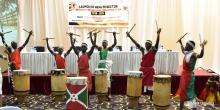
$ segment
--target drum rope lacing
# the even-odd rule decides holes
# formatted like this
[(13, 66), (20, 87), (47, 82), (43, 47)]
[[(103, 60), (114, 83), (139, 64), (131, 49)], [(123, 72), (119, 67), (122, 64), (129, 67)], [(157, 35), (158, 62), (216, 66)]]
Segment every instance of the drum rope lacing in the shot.
[(67, 88), (67, 91), (70, 96), (71, 97), (67, 100), (66, 104), (68, 104), (71, 100), (73, 102), (77, 102), (84, 106), (86, 108), (87, 108), (87, 104), (86, 106), (82, 101), (78, 100), (78, 95), (82, 93), (84, 90), (85, 92), (85, 88), (86, 90), (88, 85), (86, 83), (85, 87), (75, 94), (74, 93), (72, 94)]

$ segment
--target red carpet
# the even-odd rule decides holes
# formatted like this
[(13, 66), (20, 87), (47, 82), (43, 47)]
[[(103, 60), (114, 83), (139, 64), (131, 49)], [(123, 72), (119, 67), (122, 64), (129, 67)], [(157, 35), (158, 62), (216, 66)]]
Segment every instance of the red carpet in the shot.
[[(49, 95), (51, 92), (51, 88), (50, 75), (31, 75), (30, 80), (30, 93), (33, 94), (42, 94)], [(127, 80), (127, 76), (114, 74), (112, 77), (112, 81), (111, 86), (112, 84), (111, 93), (112, 94), (126, 94)], [(199, 70), (195, 70), (195, 76), (196, 76), (195, 80), (195, 84), (196, 94), (199, 94), (205, 86), (206, 84), (206, 82), (210, 76), (215, 75), (214, 73), (209, 73), (205, 71)], [(13, 84), (9, 83), (7, 74), (3, 74), (3, 94), (7, 95), (12, 94), (13, 94), (13, 90), (12, 85)], [(172, 75), (172, 79), (171, 90), (172, 94), (175, 94), (177, 90), (179, 85), (180, 75), (174, 74), (176, 75)], [(91, 94), (93, 94), (95, 93), (94, 80), (94, 76), (93, 79), (93, 90)]]

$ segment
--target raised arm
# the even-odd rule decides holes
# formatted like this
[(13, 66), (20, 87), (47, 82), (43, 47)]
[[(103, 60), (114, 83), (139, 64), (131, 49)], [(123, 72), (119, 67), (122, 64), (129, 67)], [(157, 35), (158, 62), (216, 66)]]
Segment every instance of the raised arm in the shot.
[(196, 55), (197, 58), (202, 58), (204, 54), (204, 47), (207, 43), (206, 39), (205, 42), (204, 40), (202, 44), (200, 44), (200, 45), (202, 49), (201, 50), (200, 54)]
[(20, 48), (19, 46), (19, 51), (20, 51), (26, 46), (29, 41), (30, 37), (31, 36), (33, 32), (31, 31), (30, 30), (28, 37), (24, 43)]
[[(73, 47), (72, 48), (72, 44), (69, 49), (70, 50), (66, 50), (68, 51), (64, 54), (64, 58), (65, 57), (70, 54), (71, 51)], [(71, 41), (71, 36), (70, 38), (70, 43)]]
[(50, 53), (55, 56), (56, 55), (54, 51), (53, 51), (49, 45), (49, 41), (48, 40), (50, 39), (46, 38), (46, 41), (47, 47)]
[(70, 36), (71, 45), (76, 55), (79, 57), (79, 52), (77, 48), (75, 46), (76, 39), (73, 39), (72, 35), (73, 36), (71, 33)]
[(157, 38), (156, 43), (154, 47), (156, 48), (157, 51), (158, 49), (159, 42), (160, 40), (160, 35), (161, 29), (160, 27), (157, 31)]
[(96, 42), (97, 34), (98, 33), (95, 33), (93, 34), (95, 38), (95, 40), (93, 41), (92, 36), (92, 32), (90, 32), (90, 40), (92, 44), (96, 44), (95, 45), (95, 49), (96, 48), (99, 50), (97, 51), (101, 51), (102, 47), (99, 46), (95, 43), (94, 42)]
[(115, 46), (116, 46), (117, 42), (116, 36), (116, 32), (113, 32), (114, 40), (114, 42), (112, 46), (108, 47), (108, 50), (111, 51), (112, 51)]
[(141, 52), (142, 54), (143, 56), (144, 54), (144, 47), (143, 47), (139, 44), (130, 36), (129, 32), (126, 32), (128, 38), (129, 37), (131, 40)]
[(96, 38), (98, 37), (94, 36), (94, 40), (93, 41), (91, 36), (92, 46), (90, 50), (87, 54), (89, 58), (90, 58), (90, 57), (92, 54), (96, 46)]
[(64, 57), (68, 56), (72, 49), (72, 46), (71, 46), (68, 51), (64, 54)]
[(182, 53), (184, 54), (184, 47), (182, 43), (182, 42), (181, 38), (178, 42), (180, 43)]
[(9, 47), (5, 41), (4, 36), (4, 34), (0, 32), (0, 37), (1, 35), (2, 42), (5, 46), (6, 48), (10, 48)]

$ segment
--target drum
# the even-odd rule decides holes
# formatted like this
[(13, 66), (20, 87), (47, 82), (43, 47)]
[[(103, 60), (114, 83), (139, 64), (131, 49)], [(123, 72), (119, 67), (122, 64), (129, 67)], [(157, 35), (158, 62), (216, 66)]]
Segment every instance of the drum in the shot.
[(103, 103), (101, 102), (106, 101), (110, 100), (108, 98), (108, 88), (109, 82), (108, 77), (108, 73), (107, 69), (103, 68), (98, 68), (100, 69), (96, 69), (94, 75), (95, 73), (95, 91), (97, 95), (98, 101), (98, 103)]
[[(2, 73), (6, 71), (8, 68), (8, 62), (9, 64), (8, 59), (1, 59), (0, 57), (0, 63), (1, 61), (0, 65), (1, 71)], [(6, 48), (7, 47), (0, 46), (0, 51), (1, 55), (6, 56), (8, 56), (8, 52)]]
[(128, 107), (132, 107), (130, 108), (136, 107), (138, 106), (138, 102), (140, 95), (141, 97), (142, 91), (142, 82), (143, 72), (139, 71), (128, 71), (129, 74), (127, 78), (127, 91), (126, 91), (128, 98)]
[(2, 96), (2, 89), (3, 79), (1, 71), (1, 67), (0, 69), (0, 107), (2, 107), (2, 101), (3, 103)]
[(113, 60), (100, 60), (99, 65), (102, 64), (106, 65), (105, 66), (105, 70), (106, 68), (108, 72), (107, 76), (108, 78), (108, 87), (111, 87), (111, 78), (112, 70), (111, 70), (113, 62), (111, 61)]
[(86, 110), (88, 107), (88, 94), (87, 77), (67, 77), (66, 84), (67, 89), (67, 93), (66, 108), (68, 110)]
[(30, 87), (30, 71), (28, 70), (14, 70), (13, 73), (12, 77), (14, 92), (15, 96), (18, 98), (18, 102), (21, 103), (25, 102), (26, 98), (26, 97), (29, 93)]
[(170, 106), (170, 102), (171, 86), (171, 76), (169, 75), (154, 75), (153, 88), (153, 102), (156, 108), (159, 109), (164, 109), (164, 110), (168, 108)]
[(56, 70), (51, 70), (51, 85), (52, 97), (54, 97), (55, 101), (63, 101), (65, 99), (66, 87), (66, 77), (65, 70), (63, 69), (54, 69)]
[(96, 69), (94, 75), (95, 73), (95, 89), (96, 93), (102, 93), (100, 94), (107, 93), (108, 93), (108, 79), (107, 75), (108, 73), (107, 69), (101, 68), (100, 69)]

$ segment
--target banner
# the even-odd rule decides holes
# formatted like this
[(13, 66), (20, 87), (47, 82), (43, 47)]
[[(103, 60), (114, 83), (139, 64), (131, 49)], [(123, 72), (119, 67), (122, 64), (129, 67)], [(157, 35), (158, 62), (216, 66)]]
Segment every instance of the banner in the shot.
[(127, 0), (69, 0), (69, 6), (68, 21), (70, 26), (89, 27), (127, 27), (128, 25), (128, 7), (126, 3)]

